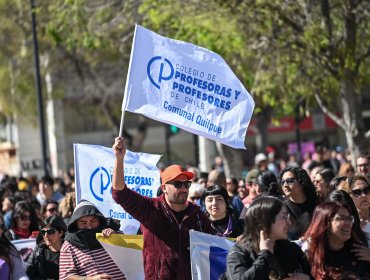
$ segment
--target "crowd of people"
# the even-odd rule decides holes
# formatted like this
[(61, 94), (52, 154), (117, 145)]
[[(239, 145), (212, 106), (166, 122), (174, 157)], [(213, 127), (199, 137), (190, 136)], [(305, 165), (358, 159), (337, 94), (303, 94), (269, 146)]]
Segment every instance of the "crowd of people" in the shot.
[[(140, 223), (139, 234), (143, 235), (144, 244), (143, 253), (145, 279), (191, 279), (189, 231), (193, 230), (234, 239), (236, 244), (229, 250), (226, 262), (226, 270), (219, 279), (370, 279), (370, 156), (362, 153), (356, 160), (356, 166), (352, 166), (350, 159), (336, 152), (333, 157), (324, 158), (321, 150), (305, 157), (301, 164), (293, 156), (287, 161), (276, 161), (272, 155), (256, 154), (254, 165), (243, 178), (229, 178), (225, 175), (220, 157), (216, 158), (214, 167), (207, 173), (200, 173), (197, 167), (172, 165), (161, 171), (161, 184), (158, 189), (158, 197), (152, 198), (143, 196), (127, 187), (124, 178), (124, 159), (126, 152), (123, 138), (117, 137), (113, 146), (115, 158), (112, 182), (112, 196), (115, 202)], [(55, 179), (45, 176), (40, 179), (3, 177), (0, 187), (0, 200), (3, 208), (0, 217), (0, 279), (127, 279), (95, 237), (97, 232), (106, 237), (119, 232), (120, 225), (115, 220), (105, 217), (90, 201), (82, 200), (76, 205), (72, 170), (64, 179)], [(18, 252), (11, 241), (36, 237), (36, 247), (25, 255)]]

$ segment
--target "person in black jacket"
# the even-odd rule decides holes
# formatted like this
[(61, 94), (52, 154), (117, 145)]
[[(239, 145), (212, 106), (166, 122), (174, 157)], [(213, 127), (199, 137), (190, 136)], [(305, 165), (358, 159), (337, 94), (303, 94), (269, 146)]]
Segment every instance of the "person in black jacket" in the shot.
[(263, 196), (254, 200), (246, 214), (244, 232), (241, 240), (234, 245), (230, 250), (227, 257), (227, 267), (226, 276), (228, 280), (241, 279), (256, 279), (260, 280), (269, 279), (286, 279), (305, 280), (311, 278), (309, 264), (304, 254), (298, 245), (287, 240), (288, 229), (290, 224), (290, 216), (283, 202), (275, 197), (267, 196)]
[(64, 222), (62, 218), (56, 215), (54, 215), (45, 219), (45, 226), (41, 229), (42, 240), (34, 250), (28, 261), (27, 265), (26, 272), (30, 279), (59, 279), (59, 262), (60, 250), (62, 246), (65, 233), (67, 231), (67, 227)]

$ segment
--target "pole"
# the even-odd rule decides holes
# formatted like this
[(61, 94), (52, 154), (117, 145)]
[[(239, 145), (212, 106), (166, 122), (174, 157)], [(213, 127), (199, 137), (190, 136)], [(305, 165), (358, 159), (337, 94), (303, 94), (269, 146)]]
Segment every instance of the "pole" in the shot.
[(301, 106), (303, 101), (302, 100), (298, 100), (297, 104), (295, 107), (295, 129), (297, 148), (297, 160), (300, 165), (302, 161), (301, 151), (302, 153), (301, 144), (301, 136), (300, 127), (299, 127), (301, 122), (300, 111)]
[(119, 137), (122, 137), (123, 135), (123, 131), (124, 133), (123, 129), (124, 123), (125, 111), (123, 110), (122, 109), (121, 118), (119, 132)]
[(168, 125), (166, 124), (164, 124), (165, 132), (165, 146), (167, 158), (167, 164), (168, 166), (171, 165), (172, 162), (171, 157), (170, 138), (168, 127)]
[(195, 163), (194, 163), (197, 168), (199, 168), (199, 142), (198, 135), (194, 134), (193, 135), (193, 139), (194, 151)]
[(38, 104), (38, 112), (40, 127), (42, 155), (43, 167), (44, 175), (49, 175), (48, 168), (47, 150), (46, 141), (45, 126), (43, 106), (42, 92), (42, 88), (40, 76), (39, 53), (38, 48), (38, 44), (36, 26), (36, 17), (34, 9), (35, 9), (34, 0), (30, 0), (31, 7), (32, 27), (33, 43), (34, 53), (35, 73), (36, 85), (36, 89)]

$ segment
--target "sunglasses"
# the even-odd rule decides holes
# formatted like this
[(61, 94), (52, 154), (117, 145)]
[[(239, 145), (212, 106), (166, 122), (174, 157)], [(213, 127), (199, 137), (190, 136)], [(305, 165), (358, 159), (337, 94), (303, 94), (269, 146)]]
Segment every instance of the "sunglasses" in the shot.
[(55, 228), (51, 228), (47, 230), (43, 229), (41, 231), (42, 236), (45, 236), (47, 232), (48, 235), (52, 235), (55, 234), (56, 230)]
[(190, 197), (190, 198), (192, 201), (201, 199), (201, 197)]
[(185, 188), (190, 188), (191, 184), (191, 181), (183, 181), (185, 182), (179, 181), (175, 181), (173, 182), (169, 182), (165, 183), (168, 184), (172, 185), (177, 189), (182, 188), (180, 187), (185, 186)]
[(25, 215), (21, 215), (19, 218), (23, 221), (31, 221), (31, 216)]
[(49, 212), (55, 212), (59, 209), (55, 208), (51, 208), (46, 210)]
[(361, 164), (357, 164), (357, 167), (367, 167), (368, 166), (370, 162), (366, 162), (368, 163)]
[(295, 178), (288, 178), (284, 180), (282, 178), (281, 182), (281, 186), (284, 186), (285, 184), (285, 183), (289, 185), (293, 184), (297, 179)]
[(363, 189), (356, 189), (352, 190), (352, 194), (356, 197), (360, 197), (362, 194), (369, 195), (370, 193), (370, 187), (366, 187)]

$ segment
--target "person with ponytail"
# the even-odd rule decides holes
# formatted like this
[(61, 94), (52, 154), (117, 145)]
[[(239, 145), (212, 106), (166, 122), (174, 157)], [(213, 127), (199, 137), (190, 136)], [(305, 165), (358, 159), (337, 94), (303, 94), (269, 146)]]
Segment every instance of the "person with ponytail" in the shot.
[(276, 178), (275, 174), (270, 171), (266, 170), (259, 172), (256, 179), (256, 183), (258, 187), (258, 193), (261, 195), (265, 195), (272, 196), (276, 197), (280, 199), (283, 199), (283, 197), (277, 182), (277, 178)]

